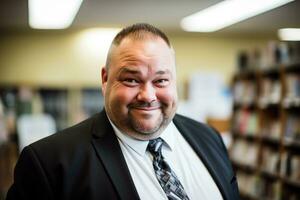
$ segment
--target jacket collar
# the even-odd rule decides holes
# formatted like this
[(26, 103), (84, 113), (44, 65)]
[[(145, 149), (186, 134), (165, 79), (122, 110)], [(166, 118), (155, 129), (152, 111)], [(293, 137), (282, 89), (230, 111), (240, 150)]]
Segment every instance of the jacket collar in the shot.
[(92, 133), (93, 137), (92, 140), (92, 144), (99, 158), (103, 162), (101, 162), (105, 168), (119, 196), (123, 200), (132, 200), (139, 199), (139, 197), (135, 187), (128, 168), (117, 139), (110, 124), (106, 115), (104, 110), (96, 116), (92, 128)]
[(186, 118), (176, 114), (173, 120), (175, 125), (183, 136), (191, 146), (206, 167), (210, 173), (215, 182), (219, 189), (224, 199), (225, 200), (233, 199), (231, 193), (232, 189), (230, 183), (231, 179), (233, 178), (233, 174), (226, 173), (225, 168), (228, 167), (224, 165), (222, 155), (216, 149), (218, 148), (214, 142), (212, 142), (212, 136), (217, 134), (207, 127), (202, 129), (197, 125), (196, 129), (191, 125), (191, 121), (186, 122)]
[[(114, 131), (106, 115), (105, 109), (96, 116), (93, 124), (92, 131), (93, 136), (92, 143), (96, 151), (115, 187), (121, 200), (130, 200), (139, 199), (139, 197), (135, 187), (125, 160), (118, 142), (117, 137), (113, 133)], [(227, 176), (223, 174), (222, 164), (216, 157), (216, 153), (213, 144), (209, 144), (211, 139), (212, 138), (205, 138), (208, 136), (201, 133), (201, 130), (194, 129), (197, 133), (192, 133), (192, 130), (182, 121), (182, 117), (176, 115), (173, 120), (175, 125), (183, 136), (191, 146), (207, 168), (216, 183), (222, 194), (224, 199), (230, 199), (230, 194), (231, 188), (228, 188), (230, 181)]]

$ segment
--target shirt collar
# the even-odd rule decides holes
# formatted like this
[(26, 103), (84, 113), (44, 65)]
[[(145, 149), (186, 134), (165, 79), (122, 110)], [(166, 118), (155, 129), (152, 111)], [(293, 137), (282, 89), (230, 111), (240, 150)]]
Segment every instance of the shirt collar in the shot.
[[(148, 140), (144, 141), (142, 140), (138, 140), (129, 136), (126, 134), (120, 131), (109, 118), (108, 116), (107, 116), (113, 128), (116, 135), (120, 141), (124, 144), (128, 146), (132, 149), (137, 153), (142, 156), (144, 156), (146, 152), (147, 147), (149, 142)], [(159, 137), (160, 137), (166, 142), (164, 143), (167, 148), (168, 149), (172, 151), (174, 148), (175, 143), (174, 140), (174, 134), (176, 134), (176, 128), (172, 121), (171, 122), (161, 134)]]

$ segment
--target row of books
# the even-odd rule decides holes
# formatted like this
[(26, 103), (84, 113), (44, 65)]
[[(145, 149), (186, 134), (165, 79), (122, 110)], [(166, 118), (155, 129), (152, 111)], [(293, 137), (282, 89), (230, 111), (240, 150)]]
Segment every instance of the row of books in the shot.
[(290, 73), (286, 75), (286, 87), (287, 89), (286, 94), (287, 92), (286, 97), (291, 98), (299, 98), (300, 96), (300, 74), (292, 73)]
[(293, 113), (289, 113), (289, 115), (287, 117), (284, 134), (284, 138), (286, 142), (298, 142), (296, 141), (300, 142), (300, 114), (295, 113), (291, 112)]
[(254, 104), (256, 95), (256, 85), (255, 81), (251, 80), (238, 80), (234, 83), (233, 90), (233, 99), (235, 103), (235, 104), (248, 105)]
[(252, 174), (244, 173), (244, 172), (239, 170), (239, 171), (236, 172), (237, 180), (239, 185), (239, 189), (241, 194), (246, 194), (249, 196), (253, 197), (253, 198), (257, 197), (258, 193), (257, 192), (257, 185), (258, 177)]
[(8, 135), (6, 125), (7, 127), (6, 123), (6, 119), (4, 115), (4, 106), (1, 99), (0, 100), (0, 145), (8, 140)]
[(259, 198), (262, 199), (276, 200), (280, 200), (281, 198), (282, 190), (280, 182), (276, 180), (265, 179), (260, 177), (257, 182), (257, 193)]
[(259, 147), (256, 143), (254, 143), (239, 139), (237, 139), (231, 149), (230, 154), (232, 160), (237, 163), (244, 165), (255, 167), (257, 166), (258, 153)]
[(261, 137), (266, 138), (278, 140), (280, 139), (281, 131), (281, 125), (282, 125), (280, 120), (278, 116), (275, 115), (271, 116), (264, 115), (263, 117), (263, 121), (264, 121), (261, 126), (261, 130), (260, 133)]
[(277, 65), (282, 64), (298, 63), (300, 60), (300, 42), (280, 42), (270, 41), (266, 47), (262, 48), (257, 48), (251, 51), (241, 51), (238, 56), (237, 61), (237, 65), (240, 70), (258, 69), (256, 68), (264, 69), (268, 69)]
[(297, 200), (300, 198), (300, 194), (298, 190), (285, 184), (286, 183), (282, 183), (277, 179), (266, 179), (261, 176), (261, 175), (254, 173), (250, 173), (239, 170), (236, 173), (240, 191), (242, 197), (246, 199), (263, 199), (278, 200), (282, 199), (287, 200)]
[(4, 199), (6, 193), (9, 187), (11, 186), (13, 178), (13, 170), (15, 165), (17, 161), (18, 155), (16, 144), (12, 143), (5, 143), (0, 145), (0, 198), (1, 200)]
[(287, 73), (285, 77), (284, 82), (285, 88), (283, 88), (283, 84), (282, 80), (278, 77), (275, 78), (271, 76), (266, 76), (262, 77), (259, 84), (260, 86), (258, 89), (255, 79), (246, 79), (236, 80), (233, 86), (233, 98), (236, 105), (252, 105), (256, 104), (256, 99), (259, 106), (263, 108), (271, 104), (280, 104), (282, 96), (282, 91), (285, 91), (283, 98), (284, 99), (283, 104), (285, 107), (296, 106), (300, 107), (300, 74), (294, 73)]
[(285, 152), (282, 154), (281, 163), (281, 167), (280, 174), (285, 177), (287, 177), (291, 180), (300, 183), (300, 154), (297, 154), (289, 152)]
[(241, 171), (237, 171), (237, 176), (239, 184), (239, 188), (242, 195), (247, 195), (246, 198), (255, 199), (265, 199), (276, 200), (280, 200), (281, 194), (281, 190), (280, 183), (277, 181), (272, 181), (261, 178), (259, 175), (245, 173)]
[(276, 148), (275, 149), (268, 146), (264, 146), (262, 147), (261, 160), (261, 170), (269, 173), (274, 174), (278, 173), (280, 165), (280, 157), (279, 150), (280, 149)]
[(296, 181), (300, 183), (300, 154), (287, 151), (281, 155), (280, 153), (280, 149), (277, 147), (265, 145), (260, 148), (258, 144), (254, 142), (244, 141), (246, 140), (236, 139), (235, 143), (230, 152), (231, 159), (236, 163), (243, 166), (248, 166), (254, 169), (259, 169), (264, 172), (271, 174), (275, 176), (280, 172), (281, 177), (288, 177), (292, 180)]
[[(233, 90), (233, 96), (235, 104), (246, 105), (252, 105), (256, 103), (256, 96), (259, 96), (258, 100), (258, 102), (261, 107), (265, 107), (266, 105), (273, 104), (277, 104), (280, 102), (281, 96), (282, 86), (280, 82), (280, 81), (281, 80), (264, 77), (261, 81), (261, 86), (258, 91), (256, 83), (254, 80), (238, 80), (234, 83)], [(290, 95), (295, 93), (294, 89), (293, 92), (290, 92), (289, 96), (296, 96), (294, 95)], [(291, 91), (291, 89), (288, 90)], [(258, 94), (259, 91), (259, 95)]]
[(284, 104), (287, 108), (290, 105), (294, 105), (299, 107), (300, 105), (300, 74), (292, 73), (290, 73), (286, 75), (286, 94), (284, 100)]
[(234, 114), (233, 119), (233, 128), (234, 132), (239, 134), (246, 135), (256, 135), (258, 132), (258, 117), (257, 113), (252, 110), (245, 108), (240, 108), (242, 109), (238, 109)]
[(17, 126), (17, 122), (22, 115), (33, 115), (43, 113), (50, 115), (55, 121), (56, 130), (60, 130), (86, 118), (102, 109), (104, 103), (103, 97), (99, 89), (90, 88), (84, 89), (73, 89), (80, 95), (69, 95), (73, 93), (72, 89), (64, 89), (40, 88), (36, 89), (28, 87), (0, 87), (0, 120), (0, 143), (10, 138), (10, 135), (14, 135), (18, 133)]
[[(233, 117), (232, 130), (237, 134), (243, 135), (254, 136), (270, 139), (279, 140), (281, 136), (281, 132), (282, 126), (281, 120), (278, 114), (274, 113), (269, 114), (268, 112), (263, 112), (261, 118), (262, 122), (259, 128), (259, 117), (255, 109), (240, 108), (235, 111)], [(295, 112), (288, 112), (286, 116), (285, 129), (283, 134), (286, 142), (295, 141), (300, 141), (300, 115)]]
[(16, 121), (18, 112), (17, 107), (17, 102), (16, 95), (17, 93), (15, 89), (9, 88), (5, 90), (0, 90), (0, 119), (1, 117), (0, 124), (0, 144), (2, 144), (12, 139), (16, 139), (12, 137), (16, 132)]
[(281, 94), (281, 85), (280, 80), (277, 79), (267, 78), (266, 77), (262, 79), (261, 84), (261, 89), (259, 97), (259, 104), (261, 107), (265, 107), (266, 105), (273, 104), (277, 104), (280, 102)]

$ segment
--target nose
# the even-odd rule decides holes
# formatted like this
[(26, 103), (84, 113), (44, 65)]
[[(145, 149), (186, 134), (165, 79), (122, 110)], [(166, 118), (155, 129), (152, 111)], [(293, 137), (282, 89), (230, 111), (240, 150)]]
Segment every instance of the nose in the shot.
[(152, 84), (148, 84), (148, 83), (146, 84), (141, 87), (140, 88), (139, 92), (137, 96), (137, 100), (140, 101), (150, 103), (156, 100), (157, 100), (156, 93), (156, 91)]

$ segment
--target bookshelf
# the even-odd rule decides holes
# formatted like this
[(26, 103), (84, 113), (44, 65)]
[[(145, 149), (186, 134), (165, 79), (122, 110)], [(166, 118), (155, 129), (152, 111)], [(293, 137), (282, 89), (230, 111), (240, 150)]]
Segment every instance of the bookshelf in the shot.
[(231, 125), (233, 140), (230, 150), (230, 156), (237, 174), (241, 195), (241, 199), (245, 199), (258, 200), (262, 199), (279, 200), (293, 200), (300, 199), (300, 44), (296, 42), (290, 43), (272, 43), (261, 52), (265, 52), (260, 54), (255, 50), (255, 56), (248, 55), (244, 53), (238, 56), (239, 71), (234, 76), (232, 82), (232, 86), (234, 101), (234, 107)]
[(0, 85), (0, 199), (4, 199), (6, 193), (12, 182), (13, 174), (13, 170), (19, 155), (20, 150), (20, 132), (17, 125), (20, 118), (25, 115), (38, 115), (42, 113), (46, 114), (52, 118), (55, 123), (55, 132), (68, 127), (81, 121), (98, 112), (103, 108), (104, 100), (99, 87), (76, 87), (72, 88), (60, 87), (42, 87), (23, 85)]

